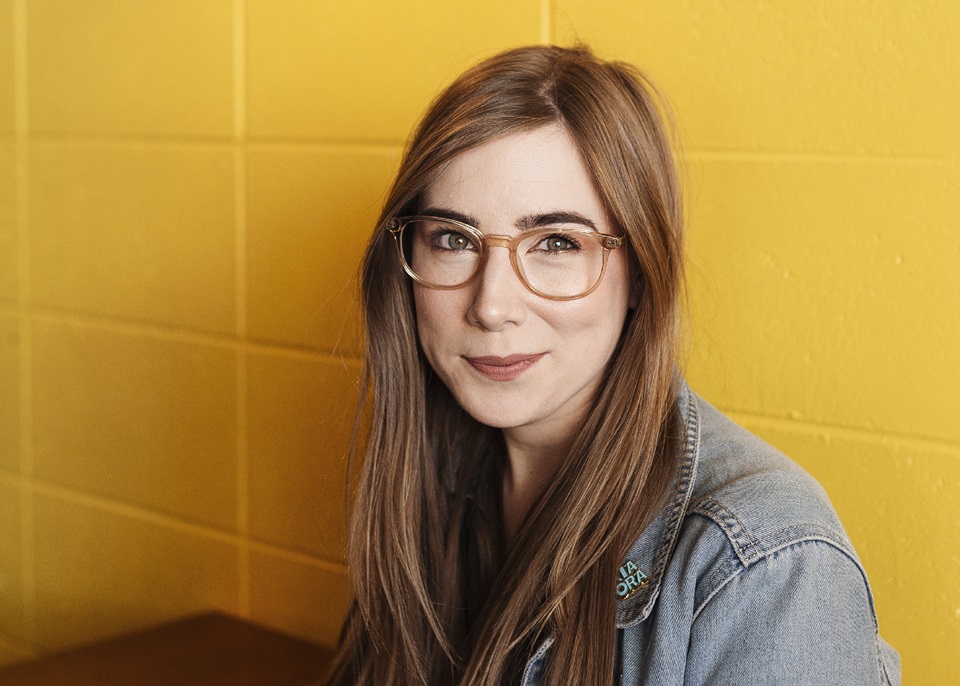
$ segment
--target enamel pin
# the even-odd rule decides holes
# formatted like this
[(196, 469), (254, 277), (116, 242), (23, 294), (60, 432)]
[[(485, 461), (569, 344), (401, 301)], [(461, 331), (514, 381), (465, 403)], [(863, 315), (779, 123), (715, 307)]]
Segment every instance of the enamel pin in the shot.
[(625, 600), (633, 596), (635, 593), (648, 584), (649, 580), (647, 576), (633, 561), (627, 560), (625, 564), (619, 568), (619, 577), (617, 585), (617, 595), (619, 600)]

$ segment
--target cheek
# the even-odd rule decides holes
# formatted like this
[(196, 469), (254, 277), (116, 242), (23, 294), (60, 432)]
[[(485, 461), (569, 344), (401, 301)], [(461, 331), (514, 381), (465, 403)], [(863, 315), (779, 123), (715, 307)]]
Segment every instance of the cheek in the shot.
[(599, 338), (619, 337), (627, 310), (632, 305), (633, 295), (628, 274), (624, 264), (611, 261), (602, 282), (597, 290), (585, 299), (571, 302), (577, 309), (569, 313), (569, 321), (583, 329), (592, 329)]
[(455, 334), (456, 326), (462, 318), (460, 314), (459, 294), (455, 291), (441, 291), (422, 287), (417, 285), (414, 289), (414, 302), (418, 334), (420, 339), (421, 346), (430, 361), (433, 362), (431, 351), (441, 347), (446, 340)]
[(565, 336), (570, 344), (576, 347), (584, 358), (592, 359), (598, 356), (609, 356), (620, 337), (627, 313), (626, 302), (615, 308), (611, 302), (600, 309), (582, 313), (578, 316), (572, 313), (557, 329)]
[(616, 276), (608, 282), (605, 280), (600, 289), (582, 301), (572, 301), (571, 305), (576, 305), (554, 319), (556, 329), (562, 334), (566, 335), (568, 341), (580, 358), (593, 364), (600, 360), (606, 362), (616, 346), (622, 333), (630, 303), (630, 291), (625, 272), (614, 273), (607, 276)]

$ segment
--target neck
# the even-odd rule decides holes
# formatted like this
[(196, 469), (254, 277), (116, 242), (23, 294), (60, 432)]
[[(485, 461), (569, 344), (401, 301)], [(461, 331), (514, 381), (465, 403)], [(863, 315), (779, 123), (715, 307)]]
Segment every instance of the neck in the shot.
[(550, 441), (517, 429), (503, 431), (509, 459), (504, 470), (502, 498), (504, 532), (507, 546), (512, 545), (518, 531), (530, 509), (555, 476), (572, 442), (573, 435), (558, 438), (554, 435)]

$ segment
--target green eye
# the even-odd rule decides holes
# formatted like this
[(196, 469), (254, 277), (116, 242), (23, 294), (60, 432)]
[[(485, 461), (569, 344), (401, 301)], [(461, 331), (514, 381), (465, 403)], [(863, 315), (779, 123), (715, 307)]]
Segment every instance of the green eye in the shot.
[(552, 253), (566, 252), (578, 250), (580, 246), (576, 241), (569, 237), (561, 234), (553, 234), (544, 238), (539, 245), (537, 249)]
[(467, 249), (471, 243), (464, 234), (450, 232), (448, 233), (443, 241), (448, 249), (456, 251)]

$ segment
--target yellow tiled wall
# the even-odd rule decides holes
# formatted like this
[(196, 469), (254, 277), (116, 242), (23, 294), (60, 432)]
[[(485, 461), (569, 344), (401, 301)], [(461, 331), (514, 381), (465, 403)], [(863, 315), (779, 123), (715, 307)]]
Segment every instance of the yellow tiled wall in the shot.
[(358, 334), (351, 286), (358, 257), (410, 128), (433, 94), (467, 65), (502, 48), (526, 43), (587, 41), (605, 56), (628, 59), (648, 71), (673, 103), (685, 150), (690, 258), (690, 380), (705, 396), (794, 457), (826, 485), (871, 575), (883, 633), (902, 652), (908, 683), (954, 683), (960, 676), (954, 655), (960, 634), (960, 260), (960, 5), (952, 0), (637, 2), (621, 0), (486, 0), (334, 3), (311, 0), (0, 0), (0, 662), (10, 661), (207, 608), (220, 608), (317, 641), (333, 643), (348, 596), (342, 561), (344, 460), (356, 389)]

